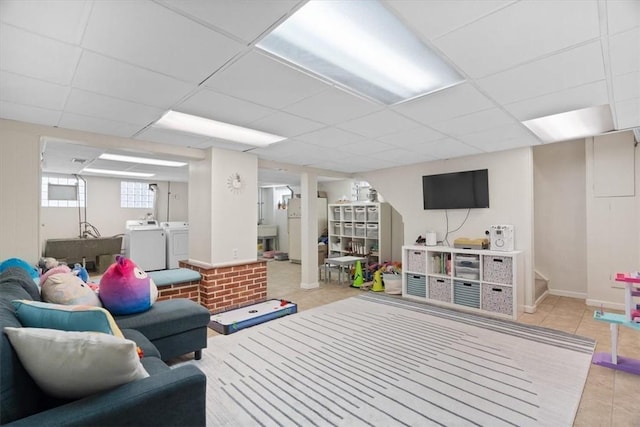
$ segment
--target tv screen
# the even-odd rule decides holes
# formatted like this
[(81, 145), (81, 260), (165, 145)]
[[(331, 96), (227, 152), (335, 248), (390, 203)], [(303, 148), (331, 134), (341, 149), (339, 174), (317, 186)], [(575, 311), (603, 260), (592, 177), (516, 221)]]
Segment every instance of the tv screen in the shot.
[(489, 208), (488, 169), (477, 170), (423, 176), (423, 202), (425, 210), (441, 209)]

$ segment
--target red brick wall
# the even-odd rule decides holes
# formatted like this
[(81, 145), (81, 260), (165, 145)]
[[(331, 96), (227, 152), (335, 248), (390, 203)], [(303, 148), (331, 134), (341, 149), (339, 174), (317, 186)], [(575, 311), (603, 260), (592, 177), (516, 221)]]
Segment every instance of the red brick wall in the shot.
[[(204, 267), (181, 262), (180, 266), (198, 271), (202, 276), (199, 286), (199, 303), (205, 307), (213, 314), (241, 307), (260, 302), (266, 301), (267, 291), (267, 272), (266, 261), (255, 261), (255, 262), (217, 267)], [(192, 290), (187, 291), (180, 288), (172, 291), (191, 294)]]
[(192, 281), (188, 282), (182, 283), (159, 287), (158, 290), (158, 296), (157, 300), (159, 301), (177, 298), (187, 298), (192, 300), (197, 303), (200, 303), (200, 281)]

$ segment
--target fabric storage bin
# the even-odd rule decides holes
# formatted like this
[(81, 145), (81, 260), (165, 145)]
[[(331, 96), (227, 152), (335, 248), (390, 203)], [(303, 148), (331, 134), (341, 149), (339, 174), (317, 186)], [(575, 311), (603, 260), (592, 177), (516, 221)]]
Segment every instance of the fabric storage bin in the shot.
[(415, 250), (409, 250), (407, 253), (407, 267), (408, 271), (418, 273), (426, 273), (426, 256), (425, 251)]
[(353, 208), (351, 207), (345, 207), (343, 213), (343, 220), (348, 221), (352, 221), (353, 219)]
[(480, 283), (475, 283), (460, 281), (454, 281), (454, 303), (460, 305), (476, 308), (480, 308)]
[(343, 232), (345, 236), (353, 236), (353, 224), (344, 224), (343, 227)]
[(355, 224), (354, 232), (356, 237), (365, 237), (365, 224)]
[(332, 211), (333, 213), (333, 219), (337, 221), (341, 220), (341, 211), (340, 207), (334, 207)]
[(340, 223), (336, 223), (332, 225), (333, 227), (333, 234), (339, 235), (342, 234), (341, 225)]
[(354, 209), (354, 213), (355, 221), (360, 221), (364, 222), (366, 218), (366, 208), (358, 208), (358, 207)]
[(426, 298), (426, 277), (423, 275), (419, 275), (409, 274), (405, 276), (407, 285), (406, 294), (417, 297)]
[(451, 279), (440, 278), (434, 277), (430, 277), (428, 291), (429, 289), (429, 298), (440, 301), (451, 303)]
[(378, 208), (376, 207), (368, 207), (367, 210), (367, 221), (378, 221)]
[(482, 303), (481, 308), (486, 311), (505, 314), (511, 316), (513, 315), (513, 292), (512, 287), (486, 284), (482, 284)]
[(383, 273), (382, 278), (384, 285), (384, 289), (385, 293), (390, 294), (397, 295), (402, 294), (402, 276), (395, 274)]
[(509, 284), (513, 283), (513, 257), (497, 256), (483, 256), (483, 280), (489, 282), (505, 284)]
[(369, 238), (377, 239), (378, 237), (378, 225), (376, 224), (367, 224), (366, 227), (366, 237)]

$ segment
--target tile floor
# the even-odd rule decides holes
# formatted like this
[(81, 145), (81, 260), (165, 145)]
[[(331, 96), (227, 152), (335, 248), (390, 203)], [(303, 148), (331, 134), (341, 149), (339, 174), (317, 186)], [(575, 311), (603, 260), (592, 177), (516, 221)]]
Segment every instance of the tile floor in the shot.
[[(640, 389), (640, 376), (616, 371), (591, 364), (589, 373), (574, 425), (576, 427), (640, 427), (640, 400), (638, 396)], [(548, 296), (535, 314), (523, 314), (518, 321), (564, 331), (596, 339), (597, 343), (596, 351), (610, 351), (609, 324), (593, 320), (593, 312), (598, 308), (587, 306), (583, 300), (564, 297)], [(301, 269), (299, 264), (294, 264), (287, 261), (268, 261), (267, 266), (268, 283), (267, 290), (267, 298), (284, 299), (297, 303), (299, 311), (305, 310), (360, 294), (365, 291), (344, 285), (339, 285), (335, 282), (321, 283), (319, 288), (306, 290), (300, 288)], [(640, 332), (626, 328), (620, 328), (618, 350), (617, 354), (640, 359)], [(210, 331), (210, 335), (216, 335), (215, 331)]]

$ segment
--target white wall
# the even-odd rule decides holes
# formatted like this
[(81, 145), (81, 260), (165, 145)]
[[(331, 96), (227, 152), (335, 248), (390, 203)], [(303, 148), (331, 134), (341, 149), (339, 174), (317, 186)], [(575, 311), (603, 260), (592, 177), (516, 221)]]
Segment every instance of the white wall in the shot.
[(580, 298), (587, 298), (587, 255), (586, 197), (585, 142), (583, 138), (579, 140), (538, 146), (533, 149), (534, 173), (534, 189), (535, 207), (534, 212), (535, 236), (535, 269), (549, 279), (549, 290), (552, 294)]
[[(486, 237), (485, 232), (492, 224), (511, 224), (515, 226), (516, 250), (522, 251), (521, 259), (523, 276), (521, 282), (525, 285), (519, 291), (525, 291), (525, 309), (533, 310), (533, 164), (531, 147), (467, 157), (423, 163), (361, 174), (376, 189), (378, 193), (398, 211), (404, 222), (404, 241), (408, 244), (413, 244), (416, 238), (427, 230), (436, 230), (439, 241), (444, 238), (447, 230), (444, 210), (427, 211), (423, 209), (422, 180), (423, 175), (487, 168), (489, 172), (490, 209), (472, 209), (466, 222), (457, 232), (449, 233), (447, 239), (451, 247), (456, 237), (466, 237), (475, 238)], [(468, 210), (448, 210), (449, 230), (453, 230), (461, 226)]]

